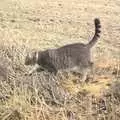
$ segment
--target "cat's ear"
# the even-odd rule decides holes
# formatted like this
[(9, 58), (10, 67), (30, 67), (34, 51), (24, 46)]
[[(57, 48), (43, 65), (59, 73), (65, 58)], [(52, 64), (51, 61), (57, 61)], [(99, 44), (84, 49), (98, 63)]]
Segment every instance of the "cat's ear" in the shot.
[(32, 58), (36, 57), (37, 52), (38, 53), (36, 49), (32, 49), (30, 53), (29, 52), (29, 57)]

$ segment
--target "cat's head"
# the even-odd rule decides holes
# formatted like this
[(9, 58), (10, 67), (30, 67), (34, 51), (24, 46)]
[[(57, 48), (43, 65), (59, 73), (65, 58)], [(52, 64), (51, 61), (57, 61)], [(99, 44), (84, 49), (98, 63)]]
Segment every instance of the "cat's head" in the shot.
[(38, 52), (37, 51), (33, 51), (28, 53), (27, 54), (25, 58), (25, 65), (35, 65), (37, 63), (38, 57)]

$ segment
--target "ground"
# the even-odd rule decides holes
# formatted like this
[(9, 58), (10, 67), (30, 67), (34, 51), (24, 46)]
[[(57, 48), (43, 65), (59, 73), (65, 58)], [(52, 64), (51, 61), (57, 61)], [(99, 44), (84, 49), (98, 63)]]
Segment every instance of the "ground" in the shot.
[[(20, 61), (17, 59), (20, 63), (17, 63), (18, 66), (24, 66), (24, 58), (27, 52), (33, 49), (38, 50), (42, 50), (50, 48), (57, 48), (63, 45), (79, 42), (88, 43), (86, 42), (90, 41), (94, 34), (94, 19), (99, 18), (101, 22), (101, 33), (100, 38), (97, 43), (92, 50), (92, 59), (95, 64), (95, 81), (99, 81), (97, 83), (93, 83), (86, 85), (82, 88), (88, 90), (92, 95), (99, 96), (103, 88), (108, 88), (108, 84), (111, 84), (112, 81), (120, 79), (119, 75), (120, 73), (120, 13), (119, 15), (120, 9), (120, 0), (85, 0), (87, 1), (79, 0), (43, 0), (6, 0), (2, 1), (2, 0), (0, 2), (0, 46), (7, 46), (11, 48), (14, 46), (20, 50), (20, 52), (17, 50), (22, 60)], [(65, 87), (74, 93), (82, 90), (78, 85), (76, 90), (76, 85), (70, 85), (67, 81), (67, 85)], [(14, 54), (14, 57), (18, 55), (18, 54)], [(69, 80), (72, 79), (73, 75)]]

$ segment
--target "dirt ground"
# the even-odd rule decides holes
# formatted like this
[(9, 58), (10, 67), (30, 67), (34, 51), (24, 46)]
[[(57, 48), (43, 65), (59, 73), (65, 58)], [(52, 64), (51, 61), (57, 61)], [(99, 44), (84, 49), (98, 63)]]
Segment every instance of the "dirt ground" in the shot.
[[(95, 80), (100, 81), (100, 84), (95, 84), (86, 86), (83, 88), (88, 90), (97, 95), (104, 86), (112, 81), (116, 77), (112, 73), (116, 72), (117, 79), (120, 79), (119, 75), (120, 71), (120, 1), (118, 0), (60, 0), (1, 0), (0, 3), (0, 42), (1, 46), (5, 45), (9, 47), (13, 45), (18, 48), (22, 49), (22, 53), (19, 54), (24, 58), (26, 51), (24, 48), (26, 48), (29, 50), (35, 49), (38, 50), (42, 50), (50, 48), (55, 48), (59, 47), (63, 45), (79, 42), (88, 43), (86, 42), (90, 41), (94, 34), (94, 19), (99, 18), (101, 22), (101, 34), (100, 38), (95, 46), (92, 50), (92, 57), (95, 64), (96, 73)], [(25, 64), (22, 60), (20, 64)]]

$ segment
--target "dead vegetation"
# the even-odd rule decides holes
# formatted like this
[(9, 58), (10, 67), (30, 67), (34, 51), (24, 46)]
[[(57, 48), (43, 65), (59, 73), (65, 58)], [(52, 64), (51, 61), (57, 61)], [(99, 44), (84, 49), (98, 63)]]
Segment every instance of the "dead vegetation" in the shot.
[[(36, 73), (31, 76), (26, 76), (27, 69), (24, 65), (24, 55), (22, 47), (15, 47), (19, 45), (12, 45), (8, 46), (3, 44), (1, 47), (1, 52), (0, 54), (1, 58), (1, 62), (0, 70), (1, 68), (0, 77), (2, 78), (0, 84), (0, 120), (30, 120), (39, 119), (44, 120), (46, 119), (51, 120), (55, 119), (60, 120), (66, 119), (71, 120), (78, 120), (80, 119), (85, 120), (89, 119), (94, 120), (95, 119), (103, 120), (101, 119), (108, 120), (113, 120), (115, 116), (115, 120), (119, 119), (119, 115), (120, 113), (119, 109), (120, 103), (119, 104), (120, 98), (119, 92), (120, 86), (119, 82), (115, 83), (112, 81), (119, 78), (119, 70), (115, 64), (114, 68), (116, 68), (117, 73), (113, 73), (110, 65), (107, 73), (107, 67), (103, 68), (99, 66), (96, 66), (96, 74), (95, 79), (96, 81), (92, 83), (88, 83), (82, 87), (74, 81), (77, 81), (78, 77), (73, 75), (69, 74), (62, 73), (57, 76), (52, 76), (46, 72)], [(24, 51), (27, 51), (27, 48), (24, 48)], [(105, 69), (105, 72), (102, 71)]]
[[(119, 40), (119, 24), (120, 20), (118, 7), (120, 7), (119, 1), (102, 1), (98, 1), (94, 0), (84, 1), (70, 0), (71, 2), (66, 1), (62, 0), (61, 1), (47, 0), (48, 1), (27, 0), (23, 1), (23, 0), (7, 0), (3, 1), (0, 1), (0, 120), (120, 120), (120, 81), (119, 83), (120, 76), (120, 53), (119, 49), (120, 45)], [(60, 46), (64, 44), (70, 43), (87, 40), (89, 35), (93, 31), (91, 22), (96, 15), (101, 17), (102, 23), (102, 35), (101, 40), (96, 46), (93, 50), (93, 56), (95, 63), (95, 78), (93, 83), (88, 83), (81, 87), (82, 86), (75, 82), (77, 81), (78, 77), (71, 74), (60, 74), (56, 77), (44, 72), (40, 73), (36, 73), (31, 76), (26, 76), (25, 73), (30, 69), (24, 65), (24, 57), (27, 51), (35, 48), (40, 50), (52, 47), (56, 47)]]

